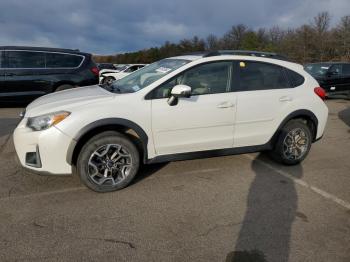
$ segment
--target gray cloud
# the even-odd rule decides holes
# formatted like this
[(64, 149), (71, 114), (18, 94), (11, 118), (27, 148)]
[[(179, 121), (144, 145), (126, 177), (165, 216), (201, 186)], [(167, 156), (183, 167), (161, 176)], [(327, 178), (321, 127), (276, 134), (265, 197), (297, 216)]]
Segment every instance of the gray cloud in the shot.
[(1, 34), (0, 45), (28, 45), (76, 48), (93, 53), (104, 54), (136, 50), (159, 45), (168, 40), (175, 41), (196, 35), (204, 37), (211, 33), (221, 36), (234, 24), (243, 23), (253, 28), (266, 27), (277, 25), (284, 27), (294, 27), (311, 21), (313, 16), (322, 11), (329, 11), (333, 19), (333, 23), (337, 23), (340, 17), (349, 14), (350, 6), (349, 0), (297, 0), (293, 1), (279, 0), (218, 0), (214, 1), (204, 0), (180, 0), (172, 1), (150, 0), (146, 1), (136, 0), (119, 1), (65, 0), (46, 1), (38, 0), (0, 0), (0, 30)]

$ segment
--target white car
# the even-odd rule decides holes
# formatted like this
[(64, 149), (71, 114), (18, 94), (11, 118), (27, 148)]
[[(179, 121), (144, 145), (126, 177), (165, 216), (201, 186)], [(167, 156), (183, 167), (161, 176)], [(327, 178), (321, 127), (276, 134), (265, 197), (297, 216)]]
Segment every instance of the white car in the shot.
[(322, 137), (328, 117), (328, 109), (323, 101), (325, 94), (313, 77), (303, 70), (301, 65), (277, 59), (238, 55), (230, 55), (228, 51), (175, 57), (161, 60), (145, 67), (113, 84), (109, 91), (98, 86), (93, 86), (64, 91), (44, 96), (36, 100), (27, 107), (22, 119), (14, 133), (14, 143), (21, 165), (34, 172), (54, 175), (71, 174), (75, 167), (82, 181), (90, 188), (99, 192), (113, 191), (127, 186), (135, 176), (141, 164), (262, 151), (268, 151), (274, 159), (288, 165), (298, 164), (306, 157), (312, 144)]
[(110, 69), (102, 70), (100, 73), (100, 84), (110, 86), (116, 80), (118, 80), (136, 71), (145, 66), (145, 64), (133, 64), (131, 65), (125, 65), (117, 66), (116, 70), (108, 70)]

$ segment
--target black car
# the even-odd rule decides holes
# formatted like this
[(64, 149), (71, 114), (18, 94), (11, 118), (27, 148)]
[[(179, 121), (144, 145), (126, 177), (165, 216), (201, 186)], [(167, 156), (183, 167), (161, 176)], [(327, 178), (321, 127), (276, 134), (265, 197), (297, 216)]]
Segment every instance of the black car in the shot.
[(85, 86), (98, 84), (98, 79), (99, 71), (95, 63), (93, 62), (91, 54), (81, 52), (78, 50), (67, 49), (27, 47), (10, 46), (0, 47), (0, 102), (27, 102), (32, 100), (39, 96), (47, 94), (52, 92), (59, 91), (79, 86)]
[(313, 76), (319, 83), (321, 87), (325, 89), (328, 95), (335, 94), (345, 94), (350, 96), (350, 63), (342, 62), (329, 62), (327, 63), (317, 63), (307, 64), (304, 66), (305, 70)]

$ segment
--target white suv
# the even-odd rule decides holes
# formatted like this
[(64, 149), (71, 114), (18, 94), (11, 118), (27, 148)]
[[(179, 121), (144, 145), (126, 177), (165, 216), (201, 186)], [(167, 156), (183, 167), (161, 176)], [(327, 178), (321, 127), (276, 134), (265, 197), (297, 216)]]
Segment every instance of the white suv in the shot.
[(21, 164), (32, 171), (54, 175), (71, 174), (74, 167), (82, 180), (89, 188), (99, 192), (113, 191), (127, 186), (135, 176), (141, 164), (262, 151), (269, 151), (273, 158), (287, 165), (299, 164), (307, 155), (313, 142), (321, 138), (327, 121), (328, 110), (323, 100), (325, 94), (316, 81), (300, 65), (278, 59), (244, 55), (234, 55), (229, 52), (215, 52), (213, 53), (190, 55), (164, 59), (147, 66), (114, 83), (109, 90), (97, 86), (93, 86), (64, 91), (42, 97), (36, 100), (27, 107), (22, 120), (14, 132), (14, 143)]

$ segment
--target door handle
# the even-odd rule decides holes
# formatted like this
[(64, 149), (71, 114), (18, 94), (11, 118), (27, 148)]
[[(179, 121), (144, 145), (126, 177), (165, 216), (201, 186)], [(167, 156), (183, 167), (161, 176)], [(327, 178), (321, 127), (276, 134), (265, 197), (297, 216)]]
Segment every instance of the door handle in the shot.
[(230, 102), (223, 102), (219, 104), (218, 103), (217, 108), (227, 108), (234, 107), (234, 104)]
[(289, 96), (284, 96), (280, 97), (279, 101), (282, 102), (288, 102), (293, 100), (293, 98)]

